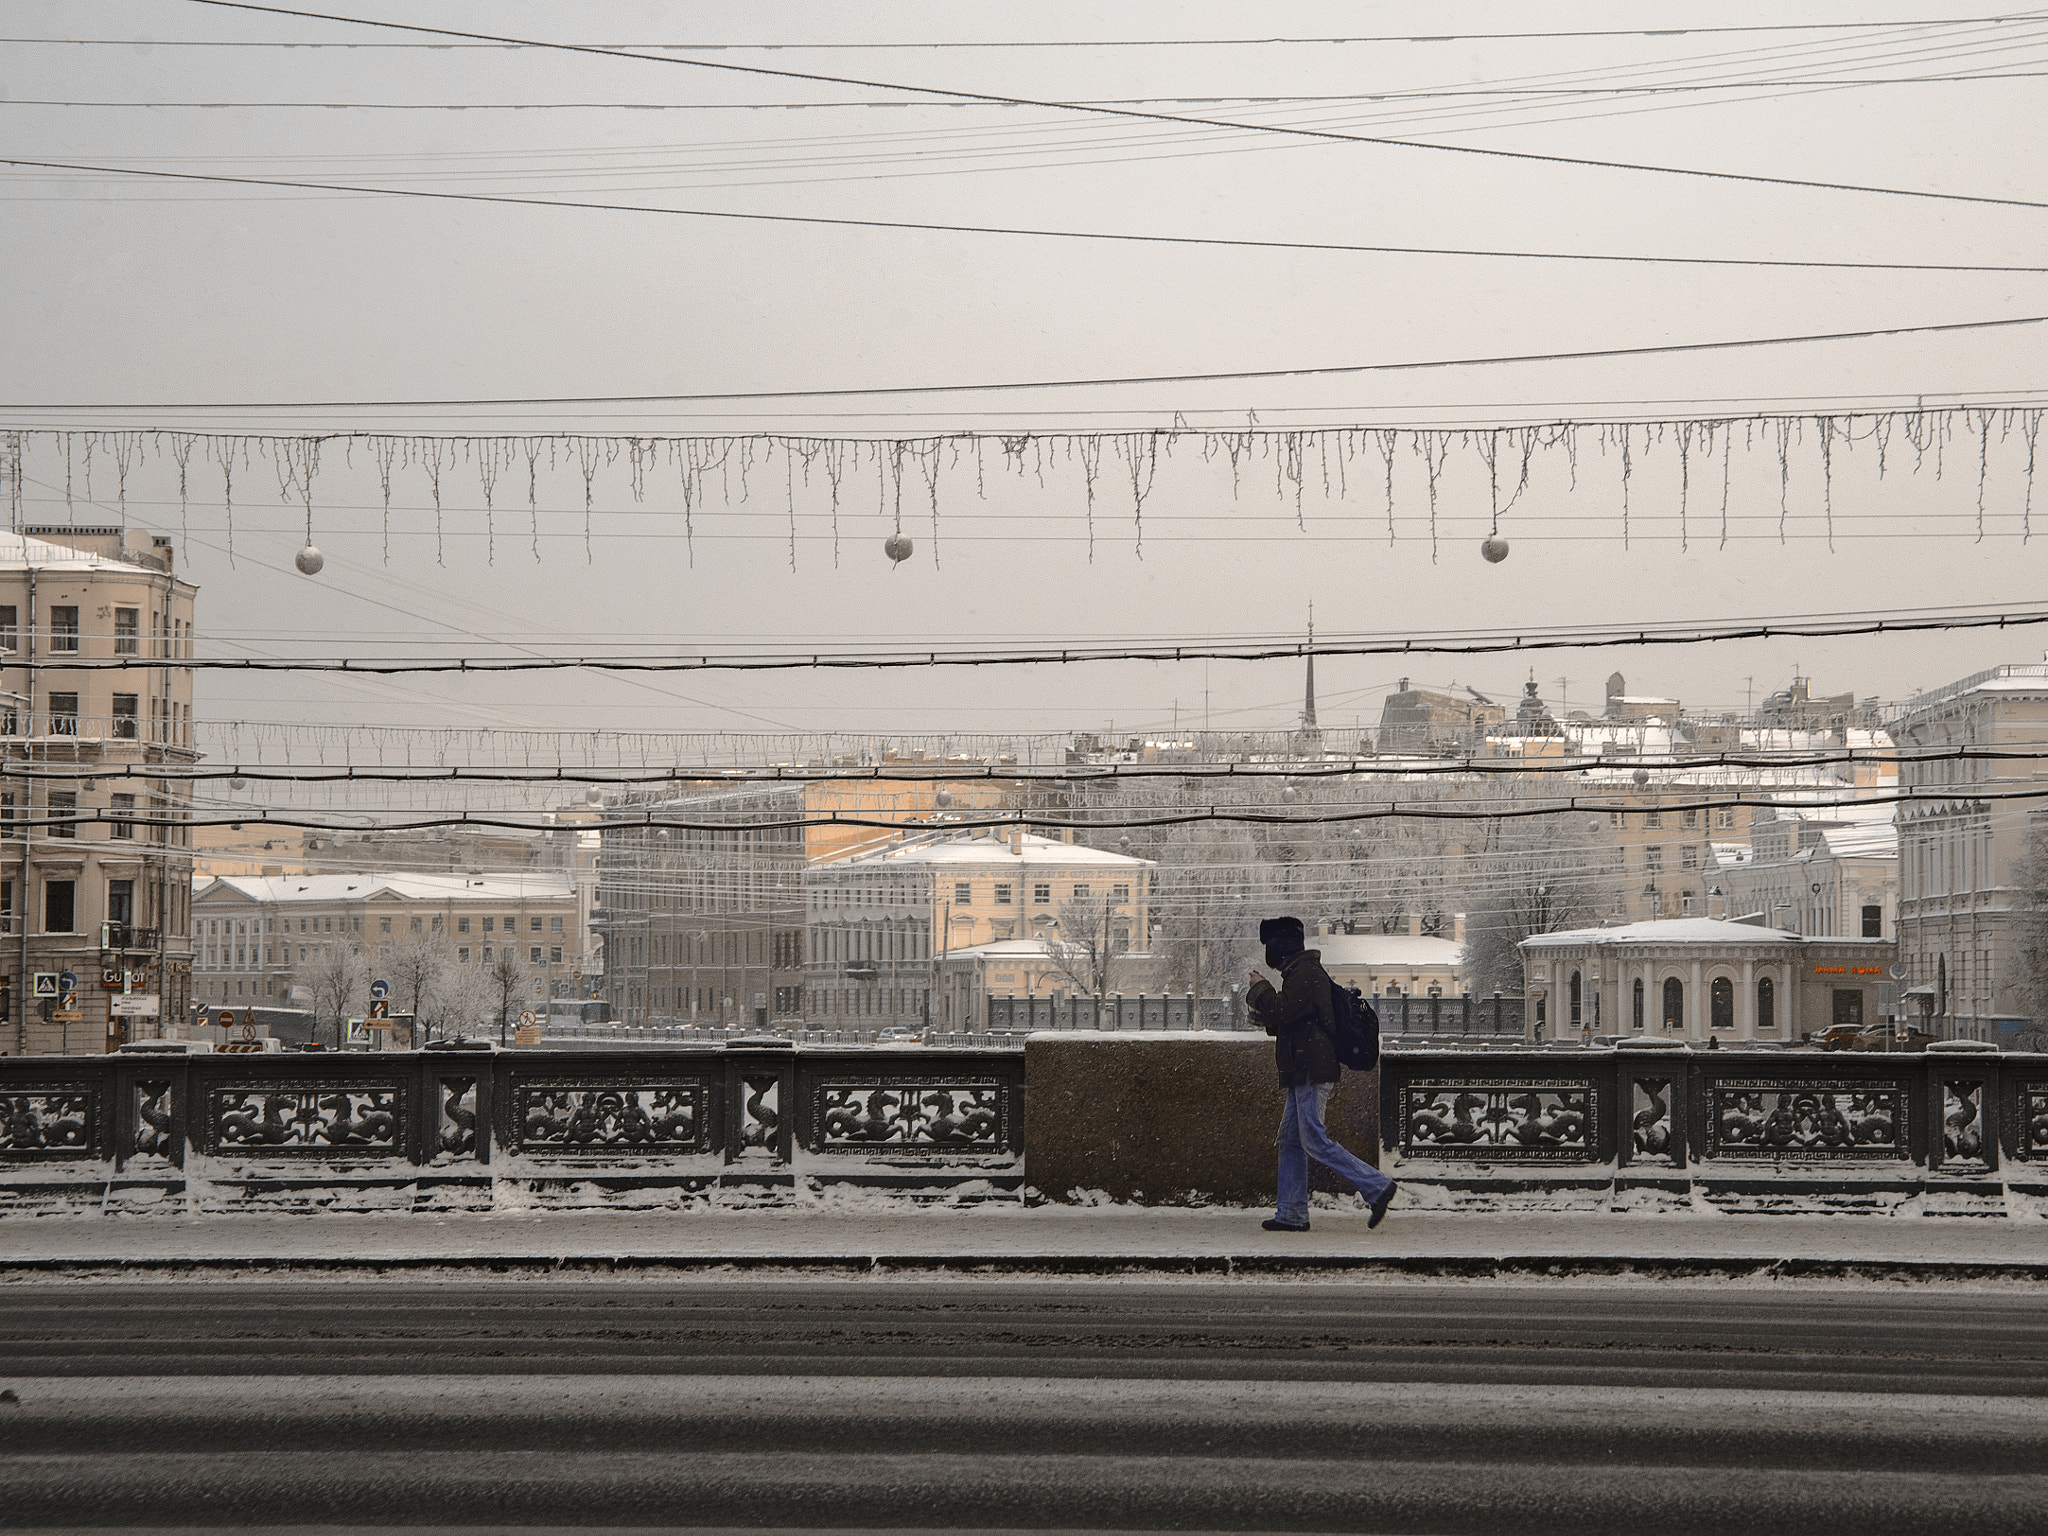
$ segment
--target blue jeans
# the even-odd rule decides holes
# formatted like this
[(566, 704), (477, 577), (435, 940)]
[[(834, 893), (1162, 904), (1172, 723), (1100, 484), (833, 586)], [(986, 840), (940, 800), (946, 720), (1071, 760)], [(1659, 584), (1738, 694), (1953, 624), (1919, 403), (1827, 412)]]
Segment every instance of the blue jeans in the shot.
[(1335, 1141), (1324, 1126), (1323, 1111), (1335, 1083), (1324, 1083), (1285, 1088), (1286, 1100), (1279, 1132), (1277, 1221), (1294, 1225), (1308, 1222), (1307, 1158), (1312, 1157), (1353, 1184), (1369, 1203), (1378, 1197), (1393, 1181)]

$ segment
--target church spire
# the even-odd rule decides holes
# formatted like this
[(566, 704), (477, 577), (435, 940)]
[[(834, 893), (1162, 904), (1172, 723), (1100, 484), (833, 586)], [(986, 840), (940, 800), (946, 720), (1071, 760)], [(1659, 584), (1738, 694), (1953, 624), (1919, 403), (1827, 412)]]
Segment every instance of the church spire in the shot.
[(1311, 600), (1309, 612), (1308, 629), (1309, 652), (1306, 659), (1306, 683), (1304, 704), (1301, 716), (1301, 731), (1305, 736), (1319, 735), (1316, 710), (1313, 643), (1314, 639), (1313, 604)]

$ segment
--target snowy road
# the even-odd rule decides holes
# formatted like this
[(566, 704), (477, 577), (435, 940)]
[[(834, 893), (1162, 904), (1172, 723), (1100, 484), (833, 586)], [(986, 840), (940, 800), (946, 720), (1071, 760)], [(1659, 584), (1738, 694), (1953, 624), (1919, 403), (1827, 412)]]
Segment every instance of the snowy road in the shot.
[(2035, 1288), (1191, 1282), (1071, 1280), (575, 1280), (549, 1284), (451, 1276), (246, 1283), (206, 1280), (13, 1284), (0, 1307), (0, 1412), (0, 1526), (420, 1525), (833, 1526), (1521, 1531), (2037, 1531), (2048, 1492), (2048, 1315)]

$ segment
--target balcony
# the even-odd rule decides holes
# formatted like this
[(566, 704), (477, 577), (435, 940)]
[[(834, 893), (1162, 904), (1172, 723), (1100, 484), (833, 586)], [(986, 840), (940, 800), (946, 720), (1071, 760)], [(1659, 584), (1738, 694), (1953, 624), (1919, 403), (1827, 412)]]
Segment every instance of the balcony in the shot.
[(139, 927), (131, 924), (107, 922), (100, 926), (100, 947), (103, 953), (113, 952), (156, 951), (160, 946), (161, 933), (156, 929)]

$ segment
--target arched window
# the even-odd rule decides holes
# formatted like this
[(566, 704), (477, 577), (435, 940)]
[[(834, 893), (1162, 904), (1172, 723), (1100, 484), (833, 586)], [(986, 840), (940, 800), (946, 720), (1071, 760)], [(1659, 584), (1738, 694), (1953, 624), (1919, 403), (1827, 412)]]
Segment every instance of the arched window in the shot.
[(1576, 970), (1571, 973), (1569, 984), (1569, 1023), (1571, 1028), (1578, 1029), (1581, 1023), (1582, 987), (1580, 972)]
[(1638, 977), (1633, 983), (1632, 994), (1632, 1025), (1634, 1030), (1641, 1031), (1645, 1028), (1645, 991), (1643, 981)]
[(1756, 1026), (1759, 1031), (1775, 1029), (1775, 988), (1773, 979), (1767, 976), (1758, 979), (1756, 986)]
[(1669, 977), (1663, 984), (1663, 1025), (1668, 1029), (1681, 1029), (1684, 1023), (1684, 1010), (1683, 983), (1676, 977)]
[(1730, 1030), (1734, 1029), (1733, 1006), (1733, 981), (1725, 976), (1715, 977), (1710, 986), (1710, 1028), (1714, 1030)]

